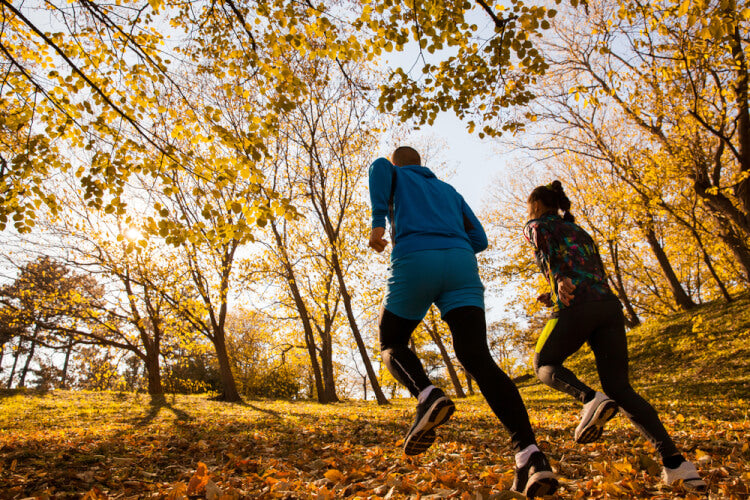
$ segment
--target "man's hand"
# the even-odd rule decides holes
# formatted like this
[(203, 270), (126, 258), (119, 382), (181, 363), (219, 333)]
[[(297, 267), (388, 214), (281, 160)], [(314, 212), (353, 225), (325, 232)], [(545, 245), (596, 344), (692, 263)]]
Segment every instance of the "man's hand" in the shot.
[(573, 293), (576, 288), (571, 279), (566, 277), (559, 282), (558, 287), (558, 295), (561, 301), (564, 305), (569, 306), (574, 297)]
[(384, 227), (371, 228), (371, 232), (368, 245), (373, 249), (378, 252), (382, 252), (386, 247), (388, 245), (388, 241), (383, 238), (385, 231)]
[(552, 307), (553, 305), (551, 298), (551, 294), (548, 292), (542, 294), (537, 297), (537, 301), (541, 303), (545, 306), (548, 307)]

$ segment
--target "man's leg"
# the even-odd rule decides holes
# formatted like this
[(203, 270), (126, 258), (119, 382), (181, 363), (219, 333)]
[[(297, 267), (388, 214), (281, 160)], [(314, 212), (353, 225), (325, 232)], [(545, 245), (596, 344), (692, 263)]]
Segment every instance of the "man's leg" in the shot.
[(384, 363), (394, 378), (407, 388), (414, 397), (418, 397), (419, 393), (432, 384), (426, 374), (422, 364), (416, 355), (408, 346), (411, 335), (421, 320), (412, 320), (400, 317), (393, 313), (383, 308), (380, 315), (379, 328), (381, 355)]
[(548, 460), (537, 446), (535, 436), (531, 427), (526, 408), (516, 387), (511, 380), (496, 364), (489, 351), (486, 336), (486, 327), (484, 309), (474, 306), (461, 306), (450, 310), (443, 316), (451, 330), (455, 352), (460, 362), (477, 382), (482, 393), (493, 411), (508, 431), (515, 451), (515, 461), (516, 465), (514, 482), (511, 489), (530, 497), (542, 496), (554, 493), (558, 486), (558, 481), (552, 471)]
[(448, 420), (455, 410), (453, 402), (439, 389), (432, 385), (419, 359), (408, 346), (411, 334), (421, 320), (405, 319), (383, 308), (380, 320), (380, 338), (382, 359), (393, 376), (408, 389), (411, 394), (418, 398), (418, 402), (415, 420), (404, 440), (404, 452), (408, 455), (414, 455), (425, 452), (436, 439), (435, 428)]
[(481, 308), (472, 306), (454, 308), (445, 314), (444, 319), (448, 324), (452, 333), (454, 349), (459, 361), (476, 381), (483, 395), (491, 408), (510, 434), (514, 449), (518, 452), (531, 445), (537, 444), (529, 421), (528, 414), (517, 388), (509, 377), (501, 370), (492, 357), (487, 344), (485, 314)]

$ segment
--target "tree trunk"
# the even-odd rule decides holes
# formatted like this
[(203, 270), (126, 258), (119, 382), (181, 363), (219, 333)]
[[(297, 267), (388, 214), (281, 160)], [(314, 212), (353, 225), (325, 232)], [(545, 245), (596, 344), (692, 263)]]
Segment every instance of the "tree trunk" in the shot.
[(37, 325), (35, 328), (34, 333), (29, 351), (24, 366), (22, 370), (21, 375), (19, 382), (19, 387), (25, 387), (25, 380), (32, 360), (35, 352), (36, 343), (37, 337), (40, 327)]
[(66, 352), (61, 377), (61, 389), (68, 389), (67, 378), (68, 373), (70, 356), (71, 356), (74, 343), (71, 337), (66, 348)]
[(466, 379), (467, 383), (467, 388), (470, 395), (474, 395), (475, 393), (473, 387), (473, 379), (466, 369), (462, 366), (462, 370)]
[(635, 311), (624, 286), (621, 269), (619, 265), (619, 254), (616, 242), (612, 240), (608, 240), (608, 244), (614, 270), (615, 280), (610, 280), (614, 286), (616, 292), (625, 310), (625, 322), (627, 327), (632, 328), (641, 324), (639, 317)]
[(697, 243), (702, 254), (703, 259), (711, 275), (721, 292), (726, 302), (731, 302), (732, 298), (723, 282), (718, 275), (714, 267), (711, 259), (697, 231), (693, 228), (690, 229)]
[(235, 380), (232, 372), (225, 341), (225, 335), (223, 331), (214, 332), (213, 344), (215, 348), (219, 365), (219, 370), (223, 388), (223, 392), (220, 399), (229, 402), (240, 402), (241, 398), (237, 389)]
[(438, 348), (444, 361), (454, 388), (455, 392), (457, 398), (465, 398), (466, 395), (461, 385), (453, 363), (441, 338), (438, 330), (434, 311), (430, 310), (430, 321), (425, 323), (425, 327)]
[(345, 308), (349, 324), (356, 342), (366, 370), (367, 375), (369, 379), (378, 404), (383, 405), (390, 404), (381, 389), (374, 371), (355, 318), (351, 302), (351, 297), (343, 278), (343, 274), (336, 250), (332, 247), (332, 262), (339, 284), (339, 288)]
[(324, 389), (324, 403), (338, 402), (339, 400), (336, 394), (335, 383), (335, 375), (333, 363), (333, 359), (332, 338), (330, 332), (330, 323), (320, 334), (322, 346), (320, 355)]
[[(749, 105), (750, 95), (750, 80), (742, 37), (738, 26), (736, 26), (730, 38), (730, 44), (735, 63), (735, 68), (737, 72), (737, 77), (735, 81), (735, 91), (738, 114), (736, 121), (737, 130), (740, 171), (744, 173), (750, 172), (750, 109)], [(746, 224), (750, 227), (750, 177), (744, 177), (734, 188), (734, 194), (743, 208)]]
[(691, 298), (687, 295), (675, 273), (667, 256), (659, 242), (653, 229), (646, 226), (642, 226), (645, 235), (648, 243), (654, 254), (659, 264), (663, 274), (668, 284), (676, 303), (681, 309), (686, 310), (693, 309), (696, 305)]
[(720, 192), (713, 195), (709, 190), (711, 186), (708, 180), (699, 172), (694, 180), (694, 188), (699, 197), (704, 201), (707, 208), (716, 222), (719, 232), (720, 239), (728, 246), (745, 273), (745, 280), (750, 282), (750, 251), (745, 240), (750, 234), (745, 216), (733, 205), (731, 201)]
[(309, 313), (296, 280), (295, 274), (287, 254), (285, 245), (275, 221), (272, 220), (270, 225), (273, 233), (277, 250), (281, 253), (285, 273), (284, 277), (288, 287), (303, 326), (304, 337), (310, 363), (313, 373), (316, 395), (318, 402), (322, 403), (335, 402), (327, 400), (329, 391), (324, 384), (324, 379), (320, 365), (317, 356), (317, 347)]
[(12, 389), (12, 383), (15, 373), (18, 361), (22, 351), (22, 347), (23, 343), (22, 339), (19, 336), (18, 342), (18, 346), (14, 357), (14, 361), (12, 367), (7, 383), (7, 389)]
[(722, 240), (729, 248), (745, 274), (744, 279), (750, 283), (750, 250), (744, 241), (727, 220), (723, 217), (716, 217), (719, 227), (719, 234)]
[(714, 267), (711, 259), (706, 249), (700, 234), (697, 229), (697, 216), (694, 209), (691, 214), (691, 220), (687, 220), (686, 218), (681, 216), (667, 203), (661, 199), (660, 205), (669, 212), (672, 216), (679, 224), (688, 229), (695, 240), (701, 252), (703, 260), (726, 301), (731, 303), (732, 299), (722, 280), (720, 278)]
[(145, 364), (148, 386), (148, 393), (154, 398), (163, 397), (164, 392), (161, 381), (161, 376), (159, 358), (159, 353), (150, 350), (146, 354)]
[(322, 371), (317, 356), (317, 347), (314, 340), (311, 329), (309, 332), (303, 327), (305, 331), (305, 343), (307, 350), (311, 368), (313, 373), (314, 386), (316, 394), (316, 397), (319, 403), (327, 403), (325, 385), (324, 387)]

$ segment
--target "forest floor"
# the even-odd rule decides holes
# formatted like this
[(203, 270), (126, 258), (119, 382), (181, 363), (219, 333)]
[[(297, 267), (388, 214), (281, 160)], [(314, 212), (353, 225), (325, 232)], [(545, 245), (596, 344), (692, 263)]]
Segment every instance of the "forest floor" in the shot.
[[(153, 404), (147, 396), (135, 394), (56, 391), (46, 393), (0, 392), (0, 498), (321, 498), (440, 498), (491, 499), (516, 498), (507, 492), (513, 480), (513, 455), (505, 432), (479, 395), (459, 400), (453, 418), (439, 429), (437, 443), (421, 456), (410, 458), (402, 454), (400, 443), (413, 418), (413, 401), (397, 400), (384, 407), (371, 402), (348, 402), (326, 405), (303, 401), (247, 401), (238, 405), (212, 401), (204, 396), (168, 396), (163, 403)], [(654, 405), (679, 446), (697, 465), (710, 487), (709, 498), (750, 499), (750, 297), (741, 297), (732, 304), (712, 304), (637, 328), (629, 336), (633, 385)], [(580, 408), (575, 402), (531, 380), (520, 385), (540, 443), (562, 481), (556, 498), (694, 498), (679, 485), (671, 488), (659, 483), (660, 465), (653, 448), (621, 414), (609, 423), (601, 442), (578, 446), (572, 439)], [(582, 353), (568, 364), (585, 380), (595, 382), (590, 354)]]

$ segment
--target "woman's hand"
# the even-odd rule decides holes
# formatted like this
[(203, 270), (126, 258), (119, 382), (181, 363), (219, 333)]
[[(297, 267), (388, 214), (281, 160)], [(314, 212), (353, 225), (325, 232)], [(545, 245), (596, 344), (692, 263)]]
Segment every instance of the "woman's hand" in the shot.
[(558, 282), (558, 295), (560, 300), (565, 306), (569, 306), (574, 297), (573, 293), (576, 288), (571, 279), (566, 277)]

